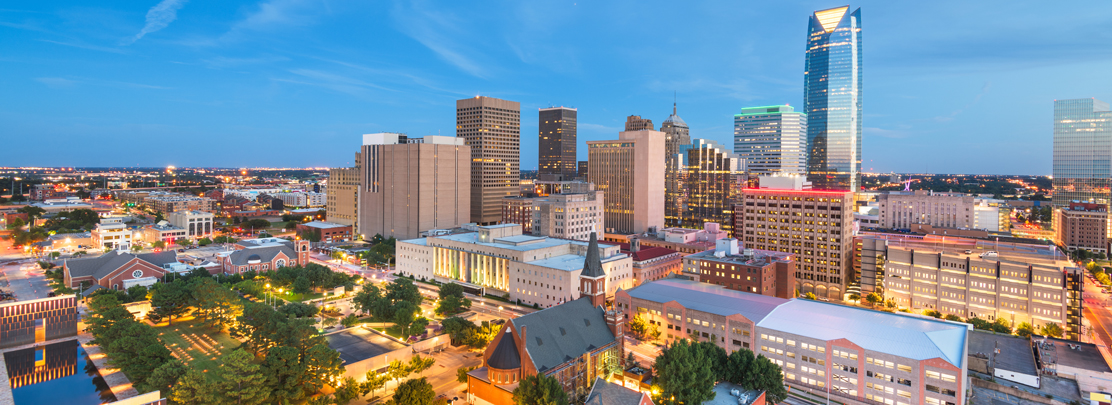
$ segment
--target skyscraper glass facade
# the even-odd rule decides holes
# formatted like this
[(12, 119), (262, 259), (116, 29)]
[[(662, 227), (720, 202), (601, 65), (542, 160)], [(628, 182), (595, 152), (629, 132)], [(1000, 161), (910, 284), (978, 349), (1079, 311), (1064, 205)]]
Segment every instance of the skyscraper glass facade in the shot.
[(670, 217), (675, 218), (674, 223), (668, 226), (701, 229), (707, 221), (719, 223), (726, 232), (732, 230), (733, 204), (737, 203), (744, 185), (745, 162), (726, 147), (710, 140), (702, 139), (693, 139), (689, 145), (680, 145), (674, 162), (677, 166), (671, 169), (675, 174), (679, 188), (684, 190), (682, 204), (665, 206), (666, 218)]
[(850, 13), (847, 6), (814, 12), (810, 19), (805, 62), (804, 99), (804, 111), (807, 115), (807, 130), (808, 152), (807, 160), (808, 178), (816, 189), (857, 191), (860, 185), (862, 135), (862, 53), (860, 8)]
[(558, 107), (540, 109), (538, 126), (539, 130), (539, 168), (538, 172), (542, 180), (571, 180), (576, 177), (577, 169), (577, 162), (576, 158), (577, 150), (577, 110), (573, 108)]
[(742, 108), (741, 114), (734, 115), (734, 153), (744, 160), (749, 172), (758, 175), (775, 175), (779, 174), (798, 175), (805, 175), (807, 167), (806, 150), (807, 116), (786, 105)]
[(1110, 176), (1112, 176), (1112, 114), (1107, 103), (1089, 97), (1089, 99), (1056, 100), (1054, 104), (1053, 168), (1054, 206), (1065, 207), (1072, 201), (1077, 201), (1110, 205)]

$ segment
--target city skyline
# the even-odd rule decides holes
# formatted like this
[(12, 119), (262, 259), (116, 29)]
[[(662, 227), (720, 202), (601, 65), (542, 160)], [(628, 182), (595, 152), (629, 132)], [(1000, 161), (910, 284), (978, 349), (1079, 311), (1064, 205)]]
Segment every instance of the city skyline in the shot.
[[(140, 8), (80, 8), (66, 4), (0, 12), (7, 79), (1, 85), (8, 93), (25, 95), (0, 102), (0, 132), (17, 135), (0, 158), (9, 166), (272, 166), (294, 143), (298, 152), (282, 158), (281, 166), (351, 166), (351, 154), (333, 152), (358, 147), (361, 134), (394, 131), (417, 135), (454, 135), (452, 101), (477, 94), (522, 102), (522, 170), (537, 169), (536, 109), (560, 105), (579, 108), (579, 141), (613, 139), (631, 113), (663, 122), (674, 92), (692, 136), (730, 144), (733, 115), (742, 107), (787, 104), (801, 108), (806, 20), (812, 12), (841, 4), (754, 5), (745, 9), (753, 23), (738, 24), (717, 12), (723, 5), (704, 4), (673, 16), (662, 4), (646, 4), (633, 21), (619, 6), (547, 4), (514, 6), (485, 17), (463, 8), (410, 5), (379, 6), (327, 5), (288, 1), (220, 5), (180, 4), (166, 21), (146, 16), (153, 4)], [(864, 56), (869, 71), (864, 90), (863, 172), (900, 172), (1049, 174), (1053, 103), (1055, 99), (1088, 98), (1109, 99), (1112, 86), (1099, 78), (1112, 58), (1097, 27), (1109, 5), (1092, 2), (1082, 14), (1050, 9), (1038, 11), (963, 3), (893, 4), (857, 2), (870, 21)], [(511, 18), (507, 27), (465, 28), (462, 23), (470, 18)], [(96, 139), (81, 148), (53, 148), (50, 153), (30, 153), (45, 137), (63, 145)], [(684, 32), (649, 29), (665, 19), (700, 22)], [(389, 20), (380, 26), (352, 28), (367, 16)], [(1032, 28), (1016, 37), (1001, 33), (1018, 24)], [(932, 30), (942, 14), (950, 30)], [(926, 28), (911, 32), (902, 29), (910, 21)], [(947, 156), (946, 163), (928, 161), (938, 156)], [(577, 160), (587, 160), (582, 147)]]

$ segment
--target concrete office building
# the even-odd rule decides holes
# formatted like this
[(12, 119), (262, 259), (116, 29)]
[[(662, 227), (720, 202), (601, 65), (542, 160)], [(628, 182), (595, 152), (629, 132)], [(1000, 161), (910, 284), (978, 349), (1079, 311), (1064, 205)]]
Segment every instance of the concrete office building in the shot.
[(140, 231), (134, 234), (134, 242), (138, 243), (140, 239), (144, 242), (149, 243), (154, 243), (160, 241), (164, 242), (168, 248), (172, 248), (174, 243), (179, 239), (193, 239), (188, 237), (186, 229), (172, 224), (165, 220), (158, 223), (146, 226)]
[(801, 112), (795, 112), (793, 107), (786, 105), (741, 108), (741, 113), (734, 116), (734, 153), (745, 161), (748, 172), (758, 175), (806, 175), (807, 167), (807, 115)]
[(539, 108), (539, 164), (538, 175), (541, 180), (572, 180), (576, 177), (577, 125), (577, 109), (564, 107)]
[[(744, 202), (734, 207), (734, 236), (743, 242), (746, 249), (757, 249), (794, 253), (797, 259), (794, 289), (802, 295), (812, 291), (816, 296), (840, 300), (854, 277), (852, 270), (853, 234), (853, 193), (846, 191), (827, 191), (792, 189), (760, 189), (743, 189)], [(771, 183), (770, 178), (761, 176), (761, 184)]]
[(924, 190), (916, 190), (911, 192), (892, 192), (882, 193), (877, 195), (879, 210), (879, 227), (887, 229), (910, 229), (913, 224), (925, 224), (937, 227), (971, 229), (975, 227), (975, 196), (958, 193), (947, 193)]
[(619, 246), (580, 241), (523, 235), (519, 224), (505, 224), (489, 226), (475, 226), (473, 232), (398, 241), (396, 253), (397, 270), (401, 274), (447, 282), (453, 281), (466, 283), (486, 288), (488, 292), (508, 293), (511, 301), (521, 300), (526, 305), (536, 304), (542, 307), (554, 306), (580, 297), (580, 276), (585, 270), (585, 262), (593, 248), (600, 259), (605, 294), (612, 297), (617, 289), (633, 287), (632, 262), (630, 257), (619, 252)]
[(722, 286), (728, 289), (783, 298), (794, 298), (794, 275), (796, 271), (795, 257), (790, 253), (741, 248), (738, 239), (717, 240), (715, 249), (693, 254), (683, 257), (683, 275), (693, 280)]
[(863, 58), (862, 53), (861, 8), (851, 12), (847, 6), (813, 12), (809, 22), (804, 73), (804, 111), (807, 115), (808, 177), (816, 189), (858, 191), (861, 182)]
[(215, 215), (209, 212), (199, 211), (178, 211), (170, 213), (167, 217), (169, 223), (175, 226), (186, 230), (186, 237), (191, 239), (204, 238), (211, 238), (214, 234), (214, 229), (213, 224)]
[(585, 180), (588, 178), (589, 170), (589, 161), (579, 161), (577, 169), (577, 177), (581, 180)]
[(629, 115), (625, 124), (625, 131), (633, 131), (650, 130), (654, 130), (654, 127), (652, 123), (651, 119), (643, 118), (638, 115)]
[(675, 181), (674, 189), (667, 190), (668, 202), (665, 207), (666, 226), (699, 229), (706, 223), (711, 222), (724, 225), (726, 231), (732, 230), (732, 209), (745, 185), (745, 174), (744, 161), (717, 142), (703, 139), (695, 139), (691, 144), (679, 146), (679, 151), (671, 162), (677, 166), (667, 169)]
[(423, 138), (409, 138), (402, 134), (380, 133), (364, 135), (360, 154), (361, 160), (358, 223), (358, 234), (366, 240), (380, 233), (383, 237), (410, 238), (419, 236), (422, 231), (455, 227), (470, 222), (472, 153), (463, 138), (440, 136), (427, 136)]
[(217, 208), (216, 202), (211, 198), (188, 195), (165, 195), (161, 196), (148, 196), (143, 201), (150, 209), (159, 212), (168, 213), (186, 210), (195, 210), (209, 212), (214, 212)]
[[(329, 177), (327, 190), (327, 203), (326, 210), (328, 221), (336, 223), (355, 226), (357, 230), (358, 206), (358, 194), (360, 178), (360, 168), (357, 166), (352, 168), (334, 168), (329, 170)], [(360, 154), (356, 153), (355, 160), (357, 164), (361, 161)]]
[(1053, 184), (1054, 188), (1053, 203), (1058, 208), (1068, 207), (1073, 201), (1106, 205), (1111, 204), (1110, 193), (1112, 186), (1112, 114), (1108, 103), (1092, 98), (1086, 99), (1054, 100), (1053, 161)]
[(488, 97), (477, 96), (473, 98), (457, 100), (457, 137), (462, 138), (470, 149), (471, 159), (470, 222), (482, 224), (493, 224), (498, 222), (501, 216), (501, 199), (518, 194), (520, 175), (520, 103)]
[(268, 194), (273, 198), (282, 201), (284, 206), (289, 207), (321, 207), (327, 205), (327, 194), (323, 193), (309, 192), (282, 192), (278, 193)]
[(125, 250), (130, 248), (133, 238), (133, 233), (124, 222), (125, 217), (119, 216), (112, 216), (101, 218), (100, 222), (96, 225), (92, 232), (92, 238), (96, 249), (114, 249)]
[(861, 278), (863, 294), (865, 285), (872, 280), (881, 280), (883, 298), (893, 300), (899, 307), (919, 311), (929, 309), (966, 318), (975, 317), (991, 321), (1002, 317), (1015, 325), (1026, 321), (1037, 328), (1051, 322), (1059, 324), (1073, 339), (1079, 338), (1081, 319), (1081, 281), (1083, 271), (1075, 266), (1053, 246), (1017, 244), (930, 235), (864, 234), (856, 238), (862, 243)]
[(654, 233), (664, 227), (665, 184), (662, 180), (665, 172), (664, 159), (665, 135), (661, 132), (649, 130), (620, 132), (618, 141), (587, 141), (591, 182), (607, 195), (605, 214), (606, 232), (628, 234), (649, 232)]
[(533, 235), (586, 241), (592, 232), (602, 234), (604, 227), (604, 192), (596, 191), (593, 183), (574, 182), (569, 189), (543, 197), (510, 197), (503, 200), (503, 211), (502, 223), (523, 224), (523, 232)]
[(848, 404), (924, 405), (964, 405), (967, 375), (967, 347), (968, 325), (906, 314), (875, 311), (804, 299), (785, 299), (731, 290), (719, 286), (686, 280), (668, 279), (644, 284), (632, 290), (618, 292), (614, 304), (629, 318), (640, 315), (655, 323), (665, 325), (663, 337), (668, 343), (680, 338), (711, 342), (730, 352), (746, 347), (768, 358), (782, 368), (785, 384), (825, 395), (828, 390), (831, 399)]
[(1107, 255), (1109, 251), (1108, 224), (1108, 206), (1104, 204), (1074, 202), (1063, 208), (1055, 208), (1053, 223), (1056, 243), (1072, 251), (1083, 249), (1094, 253), (1103, 253)]

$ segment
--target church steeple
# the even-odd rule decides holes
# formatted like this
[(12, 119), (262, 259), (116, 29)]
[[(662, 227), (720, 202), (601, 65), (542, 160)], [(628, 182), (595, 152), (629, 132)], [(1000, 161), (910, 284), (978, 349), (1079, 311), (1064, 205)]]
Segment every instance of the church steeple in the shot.
[(597, 239), (596, 233), (592, 232), (590, 238), (585, 257), (583, 268), (580, 275), (580, 297), (586, 297), (590, 299), (592, 306), (598, 307), (605, 304), (606, 288), (606, 274), (602, 266)]

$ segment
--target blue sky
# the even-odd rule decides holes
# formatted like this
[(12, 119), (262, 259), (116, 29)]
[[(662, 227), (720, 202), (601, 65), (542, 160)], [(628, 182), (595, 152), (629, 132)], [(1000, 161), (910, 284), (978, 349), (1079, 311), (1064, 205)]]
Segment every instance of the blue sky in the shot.
[[(363, 133), (454, 134), (454, 100), (480, 94), (522, 102), (522, 169), (536, 168), (537, 109), (555, 104), (579, 108), (580, 159), (586, 159), (584, 140), (615, 139), (627, 114), (647, 116), (658, 125), (669, 115), (674, 91), (678, 93), (680, 115), (690, 124), (692, 136), (732, 144), (732, 117), (741, 107), (786, 103), (801, 107), (803, 58), (808, 15), (814, 10), (846, 4), (825, 2), (693, 2), (579, 1), (427, 2), (281, 0), (257, 1), (13, 1), (0, 6), (0, 166), (349, 166)], [(874, 171), (963, 173), (1050, 174), (1052, 100), (1092, 97), (1112, 102), (1112, 1), (1078, 1), (1052, 7), (1044, 2), (881, 1), (849, 4), (862, 9), (864, 34), (864, 169)]]

